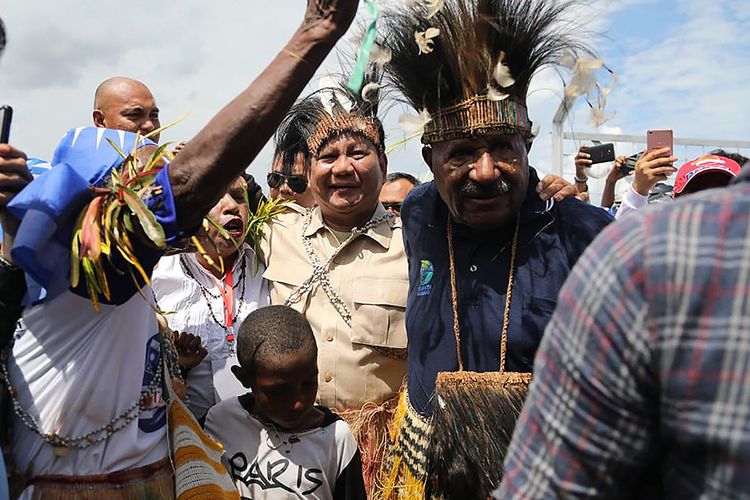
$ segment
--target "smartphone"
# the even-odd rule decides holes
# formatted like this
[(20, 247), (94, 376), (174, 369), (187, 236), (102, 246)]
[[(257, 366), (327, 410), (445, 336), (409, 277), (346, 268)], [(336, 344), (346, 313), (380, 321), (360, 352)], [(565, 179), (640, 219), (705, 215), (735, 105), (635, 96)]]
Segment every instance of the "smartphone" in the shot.
[(589, 154), (591, 162), (594, 164), (602, 163), (610, 161), (614, 161), (615, 157), (614, 144), (612, 143), (603, 144), (589, 147), (585, 149), (585, 152)]
[(626, 159), (618, 169), (625, 175), (629, 174), (630, 172), (634, 170), (637, 162), (643, 154), (643, 150), (642, 152), (637, 153), (626, 158)]
[(648, 130), (646, 143), (648, 151), (652, 151), (656, 149), (669, 148), (669, 154), (672, 155), (673, 149), (673, 131), (670, 129), (666, 129), (662, 130)]
[(5, 144), (9, 143), (10, 128), (12, 119), (13, 111), (12, 107), (8, 105), (0, 106), (0, 113), (2, 116), (2, 123), (0, 131), (0, 143)]

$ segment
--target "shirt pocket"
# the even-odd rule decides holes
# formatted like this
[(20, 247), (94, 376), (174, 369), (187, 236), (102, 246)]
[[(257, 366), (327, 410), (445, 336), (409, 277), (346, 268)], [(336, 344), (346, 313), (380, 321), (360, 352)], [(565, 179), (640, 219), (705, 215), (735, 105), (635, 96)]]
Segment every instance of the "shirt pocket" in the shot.
[(352, 328), (351, 339), (352, 343), (394, 349), (406, 349), (407, 341), (405, 322), (405, 312), (409, 281), (403, 279), (373, 278), (369, 277), (357, 280), (354, 285), (353, 294), (354, 311), (352, 313)]
[(269, 265), (263, 273), (263, 277), (269, 282), (280, 284), (293, 288), (301, 286), (310, 273), (309, 268), (301, 265), (297, 265), (292, 262), (287, 262), (283, 265), (275, 262)]

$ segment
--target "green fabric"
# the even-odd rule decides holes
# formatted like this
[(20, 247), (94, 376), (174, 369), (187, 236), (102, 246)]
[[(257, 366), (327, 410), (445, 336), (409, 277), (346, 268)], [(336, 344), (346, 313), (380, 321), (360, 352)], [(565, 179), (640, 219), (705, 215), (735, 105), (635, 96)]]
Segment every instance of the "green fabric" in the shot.
[(337, 231), (329, 228), (331, 231), (335, 236), (339, 243), (339, 244), (343, 244), (351, 235), (351, 231)]
[(359, 50), (357, 60), (347, 85), (352, 92), (359, 94), (362, 88), (367, 67), (369, 62), (370, 56), (375, 39), (377, 22), (379, 15), (379, 10), (374, 0), (365, 0), (365, 5), (373, 19), (369, 25), (362, 43)]

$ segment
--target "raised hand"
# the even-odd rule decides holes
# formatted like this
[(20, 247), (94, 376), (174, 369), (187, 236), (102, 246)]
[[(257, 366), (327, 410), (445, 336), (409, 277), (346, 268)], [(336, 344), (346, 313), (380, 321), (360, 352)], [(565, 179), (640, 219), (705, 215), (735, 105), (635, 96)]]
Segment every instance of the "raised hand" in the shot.
[(677, 170), (673, 165), (677, 158), (670, 154), (670, 148), (662, 148), (651, 151), (645, 151), (636, 164), (632, 186), (635, 191), (644, 196), (647, 196), (652, 188), (660, 181), (664, 181)]
[(359, 0), (308, 0), (308, 4), (303, 23), (303, 29), (316, 30), (321, 30), (321, 35), (325, 36), (330, 34), (337, 35), (338, 38), (345, 33), (354, 19), (358, 8)]

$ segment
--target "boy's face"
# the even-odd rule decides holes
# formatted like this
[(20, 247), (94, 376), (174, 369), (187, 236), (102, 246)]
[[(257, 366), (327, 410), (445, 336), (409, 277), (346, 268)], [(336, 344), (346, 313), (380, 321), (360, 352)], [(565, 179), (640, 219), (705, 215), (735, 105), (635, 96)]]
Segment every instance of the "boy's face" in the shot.
[[(315, 352), (310, 353), (303, 350), (296, 353), (280, 357), (276, 356), (256, 363), (254, 376), (248, 381), (256, 399), (256, 410), (262, 415), (285, 429), (294, 430), (305, 426), (311, 417), (318, 388), (318, 371)], [(245, 384), (244, 377), (237, 377)]]

